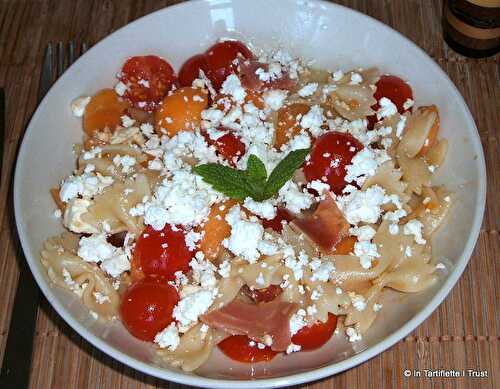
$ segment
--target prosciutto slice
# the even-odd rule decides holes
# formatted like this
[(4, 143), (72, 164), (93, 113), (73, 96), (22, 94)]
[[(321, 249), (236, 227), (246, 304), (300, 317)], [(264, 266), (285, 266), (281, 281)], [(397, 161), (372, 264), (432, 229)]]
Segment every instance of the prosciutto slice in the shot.
[(270, 65), (255, 61), (245, 61), (240, 63), (239, 68), (239, 76), (243, 86), (251, 90), (260, 91), (266, 88), (279, 89), (291, 90), (295, 88), (297, 84), (297, 81), (290, 78), (286, 72), (282, 73), (281, 77), (271, 81), (265, 82), (261, 80), (256, 72), (259, 68), (266, 72), (268, 71)]
[(268, 303), (250, 304), (236, 299), (220, 309), (209, 312), (201, 317), (201, 321), (213, 328), (222, 330), (233, 335), (247, 335), (249, 338), (262, 341), (265, 335), (270, 335), (273, 341), (271, 347), (273, 351), (284, 351), (291, 344), (291, 337), (289, 323), (290, 317), (298, 308), (298, 304), (280, 301), (276, 299)]
[(327, 194), (325, 199), (321, 201), (317, 208), (312, 214), (296, 219), (291, 222), (291, 226), (303, 234), (320, 248), (323, 253), (330, 253), (341, 239), (348, 235), (350, 226), (342, 213), (337, 206), (332, 196)]

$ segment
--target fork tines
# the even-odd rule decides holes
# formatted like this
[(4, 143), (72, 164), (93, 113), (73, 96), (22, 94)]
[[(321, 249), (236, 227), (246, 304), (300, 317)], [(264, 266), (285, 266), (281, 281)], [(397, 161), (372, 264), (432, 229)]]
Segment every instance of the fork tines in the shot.
[[(77, 58), (85, 53), (88, 49), (88, 45), (86, 42), (82, 42), (80, 45), (72, 41), (71, 41), (66, 44), (60, 40), (56, 46), (54, 62), (55, 67), (56, 71), (54, 75), (56, 79), (61, 76), (64, 72)], [(52, 43), (49, 43), (47, 50), (52, 50)]]

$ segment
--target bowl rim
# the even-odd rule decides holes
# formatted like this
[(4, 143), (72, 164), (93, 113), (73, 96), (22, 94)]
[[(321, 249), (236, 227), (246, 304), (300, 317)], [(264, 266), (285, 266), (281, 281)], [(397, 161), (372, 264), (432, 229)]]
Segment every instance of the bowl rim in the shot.
[[(130, 367), (157, 378), (183, 384), (205, 387), (232, 388), (281, 387), (319, 380), (336, 374), (356, 366), (381, 353), (405, 337), (425, 320), (442, 302), (461, 276), (471, 257), (479, 235), (485, 209), (486, 195), (486, 170), (484, 154), (477, 128), (466, 102), (450, 78), (428, 54), (412, 41), (396, 30), (370, 16), (350, 8), (323, 0), (305, 0), (326, 7), (338, 8), (343, 12), (352, 13), (394, 34), (418, 51), (428, 63), (427, 66), (434, 67), (463, 105), (467, 126), (475, 131), (475, 136), (471, 138), (472, 145), (478, 150), (477, 162), (479, 166), (478, 189), (478, 197), (476, 201), (472, 227), (464, 249), (452, 271), (433, 297), (419, 312), (393, 333), (371, 347), (344, 360), (311, 370), (278, 377), (241, 380), (208, 378), (180, 371), (169, 370), (139, 361), (110, 345), (104, 340), (94, 335), (72, 316), (53, 293), (49, 284), (34, 264), (39, 258), (31, 253), (24, 226), (20, 223), (22, 212), (18, 201), (21, 185), (20, 167), (23, 163), (23, 157), (27, 152), (27, 140), (33, 131), (33, 124), (40, 113), (40, 108), (45, 105), (50, 98), (52, 89), (57, 85), (60, 79), (55, 82), (51, 89), (38, 105), (29, 122), (20, 147), (15, 166), (13, 196), (16, 225), (22, 249), (31, 271), (39, 287), (52, 306), (70, 327), (84, 339), (109, 356)], [(193, 0), (162, 8), (137, 19), (116, 30), (99, 41), (94, 47), (104, 44), (112, 36), (119, 33), (133, 24), (141, 22), (145, 19), (175, 8), (196, 6), (197, 3), (211, 3), (218, 0)], [(92, 48), (82, 56), (88, 56)], [(286, 0), (295, 4), (296, 0)], [(237, 2), (243, 0), (231, 0)]]

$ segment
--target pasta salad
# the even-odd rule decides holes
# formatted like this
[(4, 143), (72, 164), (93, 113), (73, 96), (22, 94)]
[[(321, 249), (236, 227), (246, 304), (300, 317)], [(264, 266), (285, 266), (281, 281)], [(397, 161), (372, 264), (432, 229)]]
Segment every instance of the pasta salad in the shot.
[(229, 358), (244, 363), (270, 362), (276, 355), (319, 349), (335, 334), (346, 336), (351, 343), (360, 341), (384, 307), (380, 298), (389, 288), (403, 294), (420, 292), (436, 282), (441, 265), (432, 259), (431, 239), (453, 202), (445, 188), (433, 185), (433, 175), (445, 159), (448, 141), (439, 138), (439, 110), (433, 105), (414, 107), (412, 86), (396, 75), (381, 74), (377, 69), (318, 70), (282, 51), (255, 53), (241, 42), (225, 40), (188, 59), (177, 74), (166, 60), (154, 55), (129, 57), (117, 75), (116, 85), (76, 99), (70, 105), (75, 116), (82, 118), (83, 143), (75, 146), (76, 169), (50, 192), (57, 206), (55, 213), (67, 231), (46, 241), (40, 257), (52, 282), (75, 293), (98, 320), (120, 320), (132, 336), (151, 343), (160, 359), (190, 372), (205, 363), (216, 346)]

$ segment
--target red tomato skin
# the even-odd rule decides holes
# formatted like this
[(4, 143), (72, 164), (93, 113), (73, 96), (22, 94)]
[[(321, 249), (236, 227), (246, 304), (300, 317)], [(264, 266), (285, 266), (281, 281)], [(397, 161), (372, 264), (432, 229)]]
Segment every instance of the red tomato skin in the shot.
[(205, 54), (197, 54), (186, 61), (182, 66), (179, 72), (178, 80), (181, 87), (188, 86), (192, 86), (192, 82), (196, 79), (199, 78), (200, 70), (202, 70), (208, 78), (208, 65)]
[(245, 335), (234, 335), (225, 339), (218, 344), (219, 349), (228, 357), (236, 361), (246, 363), (254, 363), (272, 360), (277, 353), (276, 351), (271, 350), (271, 348), (266, 346), (264, 349), (259, 349), (256, 344), (254, 347), (248, 344), (252, 340)]
[[(135, 107), (150, 112), (154, 110), (166, 94), (176, 82), (175, 72), (169, 63), (158, 56), (150, 55), (146, 56), (137, 56), (129, 58), (123, 66), (119, 79), (129, 87), (124, 95)], [(144, 83), (139, 83), (140, 80), (147, 82), (149, 86), (144, 85)]]
[(185, 272), (190, 269), (189, 263), (193, 256), (193, 251), (189, 250), (186, 244), (184, 231), (180, 228), (173, 228), (167, 224), (162, 231), (156, 231), (150, 225), (146, 228), (138, 239), (134, 251), (134, 259), (136, 259), (145, 275), (158, 276), (170, 280), (176, 279), (174, 273), (178, 271)]
[(295, 219), (294, 215), (284, 208), (277, 208), (277, 213), (274, 218), (270, 220), (266, 219), (262, 219), (262, 224), (265, 229), (270, 228), (279, 233), (281, 233), (283, 226), (283, 222), (290, 222)]
[(237, 66), (233, 61), (241, 55), (245, 59), (253, 59), (253, 54), (241, 41), (225, 41), (223, 42), (218, 42), (208, 49), (205, 53), (209, 71), (209, 77), (215, 90), (219, 90), (222, 84), (229, 74), (236, 72)]
[[(400, 115), (412, 109), (404, 110), (404, 104), (407, 99), (413, 99), (413, 93), (411, 88), (405, 81), (398, 77), (393, 75), (382, 75), (376, 84), (376, 92), (374, 93), (374, 97), (378, 102), (371, 108), (376, 111), (380, 108), (378, 101), (383, 97), (390, 99), (396, 106)], [(368, 116), (368, 128), (372, 129), (377, 121), (376, 115)]]
[(295, 335), (292, 336), (292, 343), (301, 346), (301, 350), (305, 351), (317, 349), (327, 343), (335, 331), (337, 323), (337, 316), (329, 312), (327, 322), (323, 323), (318, 321), (318, 322), (310, 326), (304, 327), (298, 331)]
[(230, 164), (234, 166), (237, 161), (245, 154), (246, 148), (245, 144), (241, 140), (240, 138), (232, 133), (227, 133), (213, 142), (219, 154), (223, 156), (226, 161)]
[[(353, 156), (363, 148), (363, 145), (351, 135), (334, 131), (330, 131), (320, 136), (315, 142), (312, 149), (309, 161), (305, 162), (304, 169), (305, 176), (308, 182), (316, 180), (320, 180), (330, 185), (330, 190), (337, 194), (341, 194), (347, 183), (344, 180), (346, 173), (346, 166), (350, 164)], [(326, 177), (326, 181), (322, 178)]]
[(174, 286), (168, 284), (165, 280), (155, 279), (149, 277), (138, 281), (129, 286), (122, 297), (120, 308), (120, 312), (122, 321), (129, 332), (137, 338), (147, 341), (153, 341), (155, 335), (166, 327), (173, 321), (172, 314), (173, 310), (179, 299), (178, 294)]

